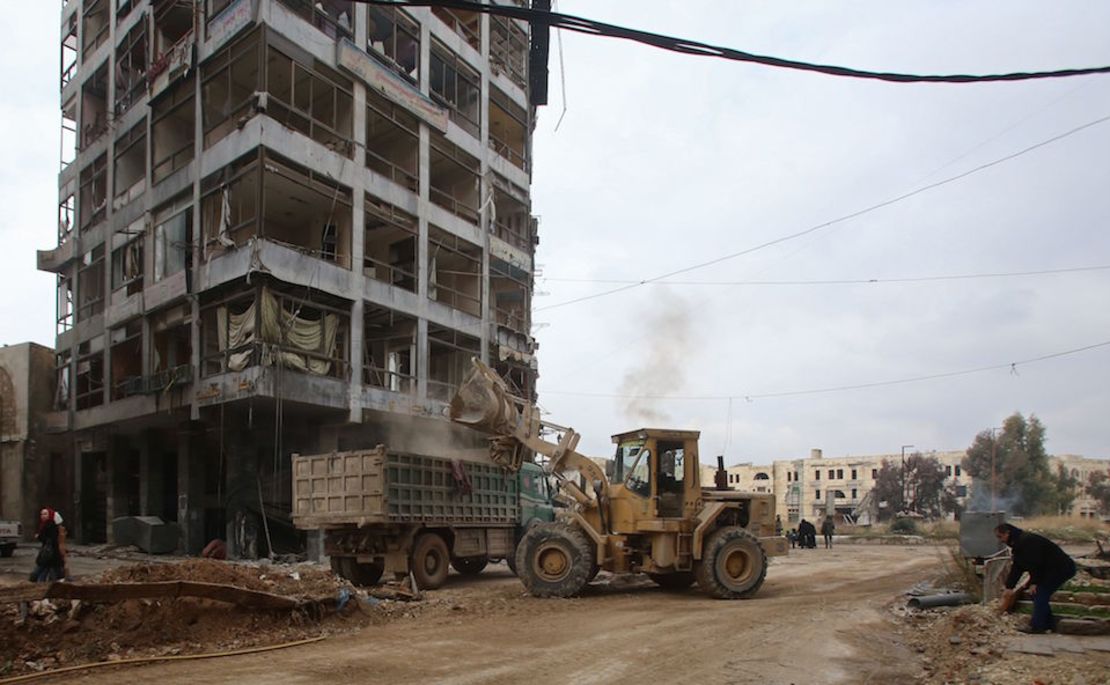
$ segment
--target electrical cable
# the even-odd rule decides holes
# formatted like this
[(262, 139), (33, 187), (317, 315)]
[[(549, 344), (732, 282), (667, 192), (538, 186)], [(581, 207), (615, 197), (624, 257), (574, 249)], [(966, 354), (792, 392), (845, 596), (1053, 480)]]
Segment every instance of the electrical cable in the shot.
[(672, 395), (636, 395), (545, 390), (544, 394), (599, 398), (701, 401), (716, 401), (742, 398), (749, 402), (758, 399), (776, 398), (820, 394), (905, 384), (974, 374), (1005, 369), (1015, 374), (1019, 365), (1026, 365), (1110, 346), (1110, 339), (1098, 343), (1017, 361), (974, 368), (891, 380), (790, 391), (759, 393), (736, 393), (725, 395), (682, 396)]
[(566, 14), (502, 5), (484, 4), (462, 0), (408, 0), (404, 2), (389, 0), (354, 0), (362, 3), (378, 5), (438, 7), (508, 17), (556, 29), (562, 29), (590, 35), (627, 40), (666, 50), (694, 56), (710, 57), (835, 76), (898, 83), (974, 83), (1029, 80), (1068, 77), (1110, 73), (1110, 66), (1102, 66), (1044, 71), (972, 75), (968, 74), (916, 74), (874, 71), (768, 56), (625, 27)]
[(898, 203), (928, 191), (936, 189), (1019, 157), (1097, 125), (1110, 121), (1110, 115), (1105, 115), (1009, 154), (984, 163), (965, 171), (827, 221), (744, 249), (630, 284), (534, 309), (538, 312), (553, 309), (618, 293), (647, 284), (744, 256), (775, 245), (781, 244)]

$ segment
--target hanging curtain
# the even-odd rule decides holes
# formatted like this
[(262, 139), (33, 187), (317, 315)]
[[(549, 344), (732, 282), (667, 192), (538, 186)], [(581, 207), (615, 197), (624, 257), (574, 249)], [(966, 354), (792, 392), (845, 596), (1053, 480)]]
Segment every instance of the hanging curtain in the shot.
[[(330, 358), (335, 353), (339, 320), (337, 314), (327, 313), (314, 320), (302, 308), (297, 315), (284, 309), (276, 296), (267, 288), (262, 289), (261, 334), (264, 341), (278, 344), (282, 348), (278, 354), (282, 364), (287, 367), (319, 375), (328, 375), (333, 367)], [(298, 353), (298, 349), (322, 355), (330, 359), (322, 359)], [(268, 357), (265, 363), (273, 363), (273, 359)]]
[(252, 343), (256, 340), (255, 331), (255, 318), (256, 306), (253, 301), (250, 306), (241, 313), (230, 312), (225, 304), (217, 309), (217, 320), (218, 344), (221, 351), (233, 350), (228, 356), (228, 369), (234, 371), (240, 371), (248, 366), (253, 350)]

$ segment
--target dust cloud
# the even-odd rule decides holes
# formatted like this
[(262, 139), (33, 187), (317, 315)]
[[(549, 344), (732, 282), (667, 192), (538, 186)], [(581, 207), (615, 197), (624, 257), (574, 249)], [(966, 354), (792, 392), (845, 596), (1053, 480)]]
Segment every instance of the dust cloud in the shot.
[(651, 311), (643, 320), (635, 335), (635, 343), (641, 350), (641, 355), (633, 367), (626, 372), (617, 393), (629, 397), (622, 408), (625, 416), (639, 427), (658, 427), (668, 422), (670, 418), (658, 396), (674, 394), (685, 387), (685, 362), (691, 352), (693, 339), (691, 319), (687, 302), (673, 294), (665, 293), (654, 301)]
[(392, 420), (384, 423), (385, 443), (390, 450), (467, 461), (489, 462), (489, 449), (487, 439), (477, 432), (455, 426), (444, 419), (429, 419), (413, 417), (406, 417), (399, 420)]

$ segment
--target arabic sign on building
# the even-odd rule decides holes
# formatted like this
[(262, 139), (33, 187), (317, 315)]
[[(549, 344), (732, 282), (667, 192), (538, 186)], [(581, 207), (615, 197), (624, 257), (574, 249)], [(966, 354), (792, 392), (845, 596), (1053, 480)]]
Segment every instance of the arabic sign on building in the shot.
[(391, 100), (399, 104), (442, 132), (446, 132), (449, 118), (447, 110), (425, 96), (398, 75), (372, 58), (347, 38), (337, 42), (337, 64)]
[(253, 0), (235, 0), (208, 23), (206, 34), (209, 49), (214, 50), (240, 31), (253, 22)]

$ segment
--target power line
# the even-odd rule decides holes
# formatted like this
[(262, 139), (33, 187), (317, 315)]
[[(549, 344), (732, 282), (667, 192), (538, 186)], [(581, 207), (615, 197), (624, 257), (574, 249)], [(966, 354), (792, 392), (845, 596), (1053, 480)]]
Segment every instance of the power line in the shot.
[(677, 395), (636, 395), (543, 390), (545, 394), (587, 397), (594, 397), (624, 399), (677, 400), (688, 401), (715, 401), (741, 399), (748, 401), (759, 399), (777, 398), (828, 393), (891, 386), (961, 376), (1006, 369), (1016, 373), (1018, 367), (1052, 359), (1071, 355), (1103, 347), (1110, 346), (1110, 340), (1018, 361), (956, 371), (882, 381), (791, 391), (773, 392), (753, 394), (737, 393), (726, 395), (681, 396)]
[[(727, 286), (792, 286), (841, 285), (930, 282), (1017, 277), (1110, 270), (1110, 265), (1092, 266), (1026, 271), (925, 276), (921, 277), (872, 278), (862, 279), (790, 280), (699, 281), (650, 281), (656, 285)], [(640, 284), (641, 280), (567, 278), (545, 277), (541, 280), (556, 282), (612, 284)]]
[(964, 74), (914, 74), (872, 71), (763, 55), (629, 28), (565, 14), (504, 5), (481, 4), (464, 0), (410, 0), (403, 2), (388, 0), (355, 0), (369, 4), (440, 7), (509, 17), (552, 28), (558, 28), (585, 34), (627, 40), (683, 54), (752, 63), (773, 67), (820, 73), (826, 75), (900, 83), (936, 82), (941, 83), (972, 83), (1033, 80), (1110, 73), (1110, 66), (1065, 69), (1046, 71), (974, 75)]
[(1110, 121), (1110, 115), (1106, 115), (1004, 156), (974, 167), (968, 170), (869, 206), (810, 227), (751, 247), (630, 284), (538, 308), (534, 311), (549, 310), (618, 293), (650, 283), (720, 263), (795, 239), (898, 203), (923, 193), (949, 184), (1016, 158), (1097, 125)]

